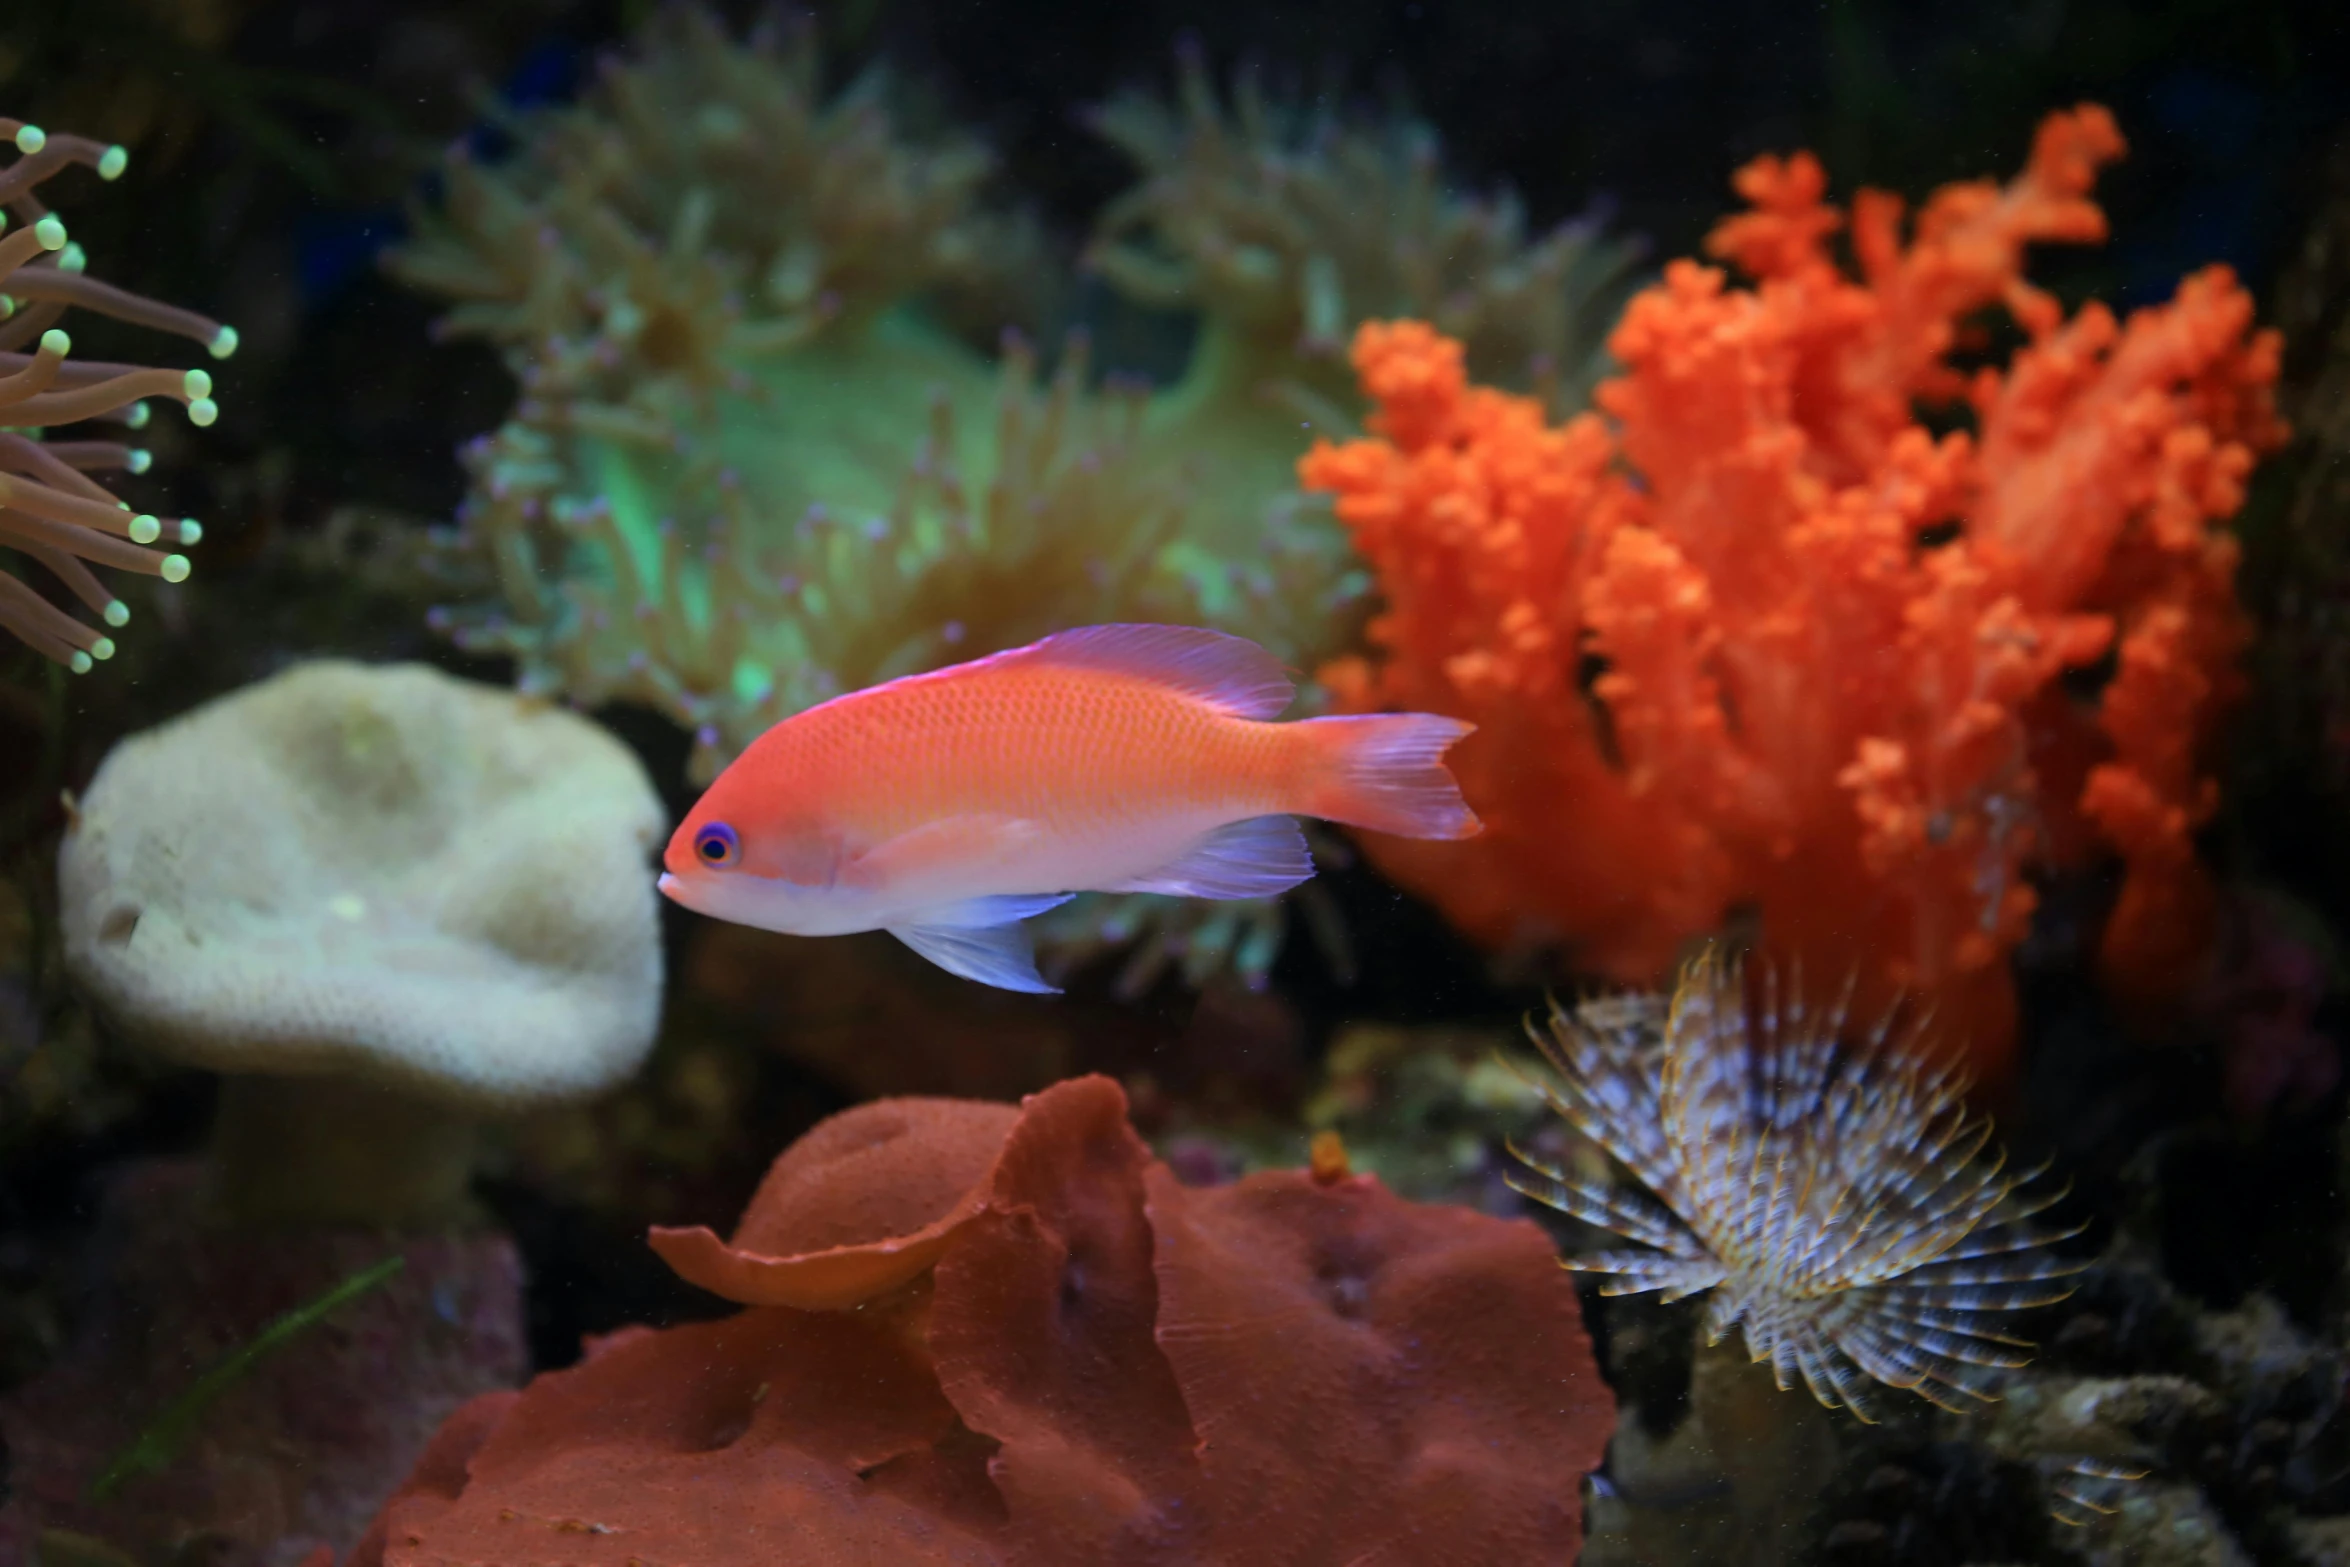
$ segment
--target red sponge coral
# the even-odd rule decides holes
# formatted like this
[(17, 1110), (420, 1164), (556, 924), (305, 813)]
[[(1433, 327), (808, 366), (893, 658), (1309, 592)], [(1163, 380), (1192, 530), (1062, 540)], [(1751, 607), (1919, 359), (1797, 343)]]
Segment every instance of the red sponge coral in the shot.
[(602, 1340), (584, 1364), (463, 1410), (386, 1513), (359, 1567), (564, 1560), (592, 1567), (656, 1560), (735, 1563), (1269, 1564), (1393, 1559), (1436, 1566), (1573, 1561), (1582, 1538), (1577, 1477), (1599, 1462), (1614, 1421), (1570, 1288), (1536, 1226), (1399, 1200), (1373, 1179), (1273, 1172), (1213, 1191), (1185, 1189), (1133, 1134), (1116, 1085), (1086, 1077), (1007, 1108), (938, 1100), (886, 1100), (834, 1117), (782, 1156), (728, 1244), (706, 1230), (656, 1231), (655, 1246), (686, 1276), (752, 1307), (729, 1321)]

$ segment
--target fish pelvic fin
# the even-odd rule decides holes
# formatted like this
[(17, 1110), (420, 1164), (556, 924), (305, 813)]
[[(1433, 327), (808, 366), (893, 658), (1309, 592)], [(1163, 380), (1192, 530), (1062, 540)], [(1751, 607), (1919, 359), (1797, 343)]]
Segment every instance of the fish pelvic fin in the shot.
[(1443, 762), (1444, 752), (1475, 729), (1471, 723), (1428, 713), (1315, 718), (1296, 726), (1313, 737), (1320, 762), (1308, 787), (1306, 814), (1373, 831), (1420, 839), (1457, 839), (1476, 835), (1483, 826), (1463, 798), (1457, 781)]
[(1018, 922), (1068, 901), (1073, 894), (987, 896), (919, 911), (888, 927), (889, 932), (928, 960), (954, 974), (996, 988), (1035, 994), (1059, 994), (1059, 988), (1046, 982), (1037, 971), (1029, 931)]
[(1144, 874), (1105, 887), (1106, 891), (1155, 893), (1214, 899), (1250, 899), (1276, 896), (1312, 877), (1315, 869), (1309, 848), (1295, 820), (1283, 814), (1231, 822), (1210, 832), (1175, 859)]

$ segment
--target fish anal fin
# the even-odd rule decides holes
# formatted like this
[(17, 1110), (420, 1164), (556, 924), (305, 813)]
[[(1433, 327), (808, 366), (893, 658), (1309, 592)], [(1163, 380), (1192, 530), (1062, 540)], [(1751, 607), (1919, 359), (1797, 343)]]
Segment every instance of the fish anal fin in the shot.
[(941, 818), (882, 842), (847, 860), (840, 870), (840, 881), (858, 889), (882, 888), (950, 868), (981, 868), (1000, 863), (1036, 842), (1043, 829), (1033, 820), (997, 814), (967, 814)]
[[(1001, 989), (1036, 994), (1058, 994), (1058, 989), (1038, 975), (1028, 930), (1016, 921), (982, 927), (911, 923), (889, 926), (890, 933), (929, 961), (958, 976)], [(986, 899), (973, 902), (1029, 901)]]
[(978, 896), (955, 903), (928, 907), (906, 917), (907, 923), (927, 928), (963, 930), (982, 929), (1016, 923), (1069, 902), (1075, 893), (1033, 895), (1015, 894)]
[(1127, 675), (1172, 688), (1239, 718), (1270, 719), (1281, 713), (1294, 698), (1295, 686), (1276, 659), (1257, 644), (1231, 635), (1193, 627), (1147, 624), (1106, 624), (1058, 633), (998, 657), (1008, 662), (1092, 669)]
[(1175, 859), (1151, 871), (1104, 889), (1109, 891), (1158, 893), (1214, 899), (1243, 899), (1275, 896), (1311, 878), (1315, 871), (1310, 851), (1297, 822), (1285, 815), (1269, 815), (1230, 823), (1207, 834)]

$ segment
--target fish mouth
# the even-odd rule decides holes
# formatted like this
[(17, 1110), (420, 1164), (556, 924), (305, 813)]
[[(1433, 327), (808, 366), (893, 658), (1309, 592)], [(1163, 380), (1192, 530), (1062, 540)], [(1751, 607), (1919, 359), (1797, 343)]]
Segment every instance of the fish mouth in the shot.
[(662, 871), (655, 878), (658, 892), (680, 906), (707, 917), (753, 928), (791, 935), (824, 936), (881, 929), (893, 921), (893, 909), (874, 906), (869, 899), (829, 889), (812, 888), (746, 871), (703, 876)]

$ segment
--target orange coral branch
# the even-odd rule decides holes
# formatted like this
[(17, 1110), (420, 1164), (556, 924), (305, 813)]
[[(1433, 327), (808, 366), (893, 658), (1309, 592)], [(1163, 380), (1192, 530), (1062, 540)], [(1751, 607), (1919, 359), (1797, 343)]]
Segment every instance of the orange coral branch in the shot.
[[(2170, 303), (2120, 321), (2096, 304), (2068, 318), (2021, 274), (2029, 244), (2103, 238), (2091, 184), (2124, 146), (2109, 114), (2089, 106), (2049, 117), (2018, 179), (1947, 186), (1923, 206), (1906, 240), (1897, 198), (1863, 191), (1852, 205), (1853, 277), (1828, 249), (1844, 223), (1811, 156), (1757, 160), (1736, 181), (1751, 209), (1718, 225), (1707, 248), (1755, 280), (1681, 260), (1631, 303), (1610, 344), (1624, 371), (1597, 393), (1601, 411), (1553, 428), (1533, 403), (1468, 384), (1459, 347), (1417, 322), (1366, 325), (1353, 361), (1377, 408), (1369, 440), (1317, 446), (1300, 464), (1305, 486), (1328, 491), (1387, 595), (1370, 637), (1378, 657), (1325, 672), (1342, 706), (1435, 708), (1480, 724), (1455, 761), (1488, 833), (1461, 846), (1370, 845), (1373, 858), (1488, 944), (1562, 943), (1578, 964), (1630, 983), (1657, 980), (1678, 944), (1752, 907), (1767, 947), (1825, 972), (1858, 971), (1864, 1003), (1924, 990), (1998, 1064), (2013, 1028), (2005, 959), (2029, 924), (2032, 868), (2088, 842), (2120, 857), (2128, 873), (2104, 952), (2113, 983), (2140, 1000), (2185, 980), (2204, 889), (2191, 842), (2214, 797), (2200, 763), (2244, 640), (2226, 523), (2254, 460), (2282, 437), (2269, 398), (2278, 348), (2224, 268), (2190, 276)], [(2029, 339), (2008, 365), (1964, 375), (1953, 361), (1976, 311), (2004, 306)], [(2114, 651), (2118, 672), (2096, 703), (2075, 702), (2055, 682)], [(1973, 430), (1935, 437), (1918, 416), (1937, 401), (1973, 415)]]

